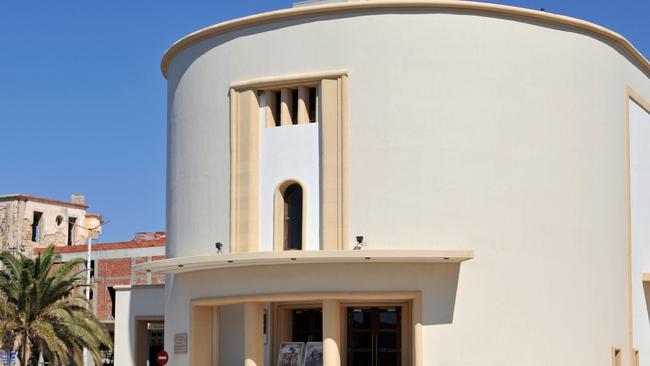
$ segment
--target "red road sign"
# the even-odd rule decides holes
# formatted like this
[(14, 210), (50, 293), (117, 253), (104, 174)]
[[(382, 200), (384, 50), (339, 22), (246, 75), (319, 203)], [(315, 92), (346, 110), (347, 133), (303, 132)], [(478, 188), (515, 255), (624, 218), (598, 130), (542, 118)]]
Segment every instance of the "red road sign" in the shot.
[(169, 359), (168, 353), (164, 350), (161, 350), (156, 356), (156, 360), (158, 364), (158, 365), (163, 366), (167, 364)]

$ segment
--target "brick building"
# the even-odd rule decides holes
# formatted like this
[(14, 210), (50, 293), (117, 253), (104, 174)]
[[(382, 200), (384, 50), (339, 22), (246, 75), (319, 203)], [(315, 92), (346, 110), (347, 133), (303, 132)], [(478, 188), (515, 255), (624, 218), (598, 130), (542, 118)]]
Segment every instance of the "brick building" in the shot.
[[(112, 335), (114, 334), (115, 315), (115, 287), (131, 286), (164, 285), (165, 279), (163, 274), (131, 270), (135, 264), (141, 264), (165, 258), (165, 240), (166, 234), (162, 232), (136, 233), (131, 241), (92, 244), (91, 267), (92, 290), (91, 297), (91, 304), (98, 319), (107, 326)], [(55, 252), (60, 254), (64, 262), (77, 258), (87, 259), (88, 245), (78, 245), (57, 247)], [(150, 324), (147, 329), (150, 347), (162, 349), (162, 324)], [(112, 365), (112, 355), (107, 359), (105, 365)], [(41, 253), (45, 248), (35, 248), (35, 254)]]

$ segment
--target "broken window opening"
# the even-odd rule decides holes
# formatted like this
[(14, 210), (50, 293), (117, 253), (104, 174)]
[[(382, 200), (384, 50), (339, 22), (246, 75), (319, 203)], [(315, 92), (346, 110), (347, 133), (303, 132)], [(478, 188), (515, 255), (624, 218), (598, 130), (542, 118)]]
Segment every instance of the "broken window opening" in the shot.
[(32, 235), (31, 240), (34, 242), (39, 242), (41, 238), (41, 220), (43, 212), (35, 211), (33, 212), (32, 229)]

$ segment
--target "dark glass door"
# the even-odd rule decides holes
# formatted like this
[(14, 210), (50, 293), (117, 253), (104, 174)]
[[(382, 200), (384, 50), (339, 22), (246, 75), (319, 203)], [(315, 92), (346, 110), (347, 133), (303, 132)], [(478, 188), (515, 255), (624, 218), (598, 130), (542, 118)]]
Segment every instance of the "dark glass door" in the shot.
[(319, 309), (294, 309), (292, 312), (292, 342), (322, 342), (322, 309), (318, 308)]
[(349, 366), (401, 366), (401, 307), (350, 307), (347, 312), (348, 340), (347, 362)]

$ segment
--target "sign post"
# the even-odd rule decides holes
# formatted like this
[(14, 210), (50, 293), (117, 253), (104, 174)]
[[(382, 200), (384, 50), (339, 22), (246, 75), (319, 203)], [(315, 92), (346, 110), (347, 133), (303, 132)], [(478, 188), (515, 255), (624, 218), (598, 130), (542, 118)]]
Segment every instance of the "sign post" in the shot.
[(161, 350), (156, 356), (156, 360), (159, 366), (164, 366), (168, 363), (169, 359), (168, 353), (164, 350)]

